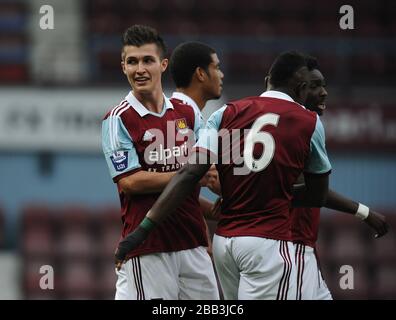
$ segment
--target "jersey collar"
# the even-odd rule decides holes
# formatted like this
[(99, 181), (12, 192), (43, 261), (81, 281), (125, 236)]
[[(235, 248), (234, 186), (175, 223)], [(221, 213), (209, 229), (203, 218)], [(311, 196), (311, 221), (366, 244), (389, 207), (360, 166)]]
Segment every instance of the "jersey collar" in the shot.
[(201, 111), (195, 101), (190, 97), (184, 93), (180, 92), (173, 92), (172, 97), (173, 98), (183, 101), (184, 103), (189, 105), (193, 107), (194, 108), (196, 112), (200, 113)]
[(260, 97), (276, 98), (279, 99), (285, 100), (291, 102), (293, 102), (299, 105), (303, 108), (305, 109), (306, 108), (302, 105), (293, 100), (288, 94), (279, 91), (273, 90), (268, 90), (260, 95)]
[(141, 117), (143, 117), (149, 114), (156, 116), (162, 116), (165, 112), (165, 111), (169, 109), (173, 109), (173, 106), (169, 99), (168, 99), (163, 93), (165, 109), (164, 107), (161, 113), (157, 113), (150, 111), (134, 96), (132, 91), (130, 91), (128, 95), (125, 98), (131, 106)]

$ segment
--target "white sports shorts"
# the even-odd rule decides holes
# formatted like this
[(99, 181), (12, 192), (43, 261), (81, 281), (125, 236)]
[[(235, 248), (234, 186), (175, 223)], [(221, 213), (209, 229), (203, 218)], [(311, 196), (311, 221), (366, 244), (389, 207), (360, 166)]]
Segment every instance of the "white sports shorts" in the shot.
[(332, 300), (331, 294), (322, 276), (314, 250), (312, 247), (301, 244), (294, 244), (295, 248), (295, 261), (297, 272), (297, 293), (296, 300)]
[(276, 300), (296, 299), (296, 295), (294, 253), (294, 248), (292, 242), (256, 237), (243, 236), (226, 238), (218, 235), (214, 235), (213, 244), (213, 249), (214, 261), (225, 299), (240, 300), (253, 300), (257, 299)]
[(219, 300), (219, 293), (212, 262), (207, 252), (205, 247), (197, 247), (197, 248), (173, 252), (157, 253), (144, 255), (130, 259), (123, 265), (120, 271), (115, 270), (118, 277), (116, 285), (116, 289), (115, 300), (146, 300), (153, 299), (176, 300), (182, 299), (195, 300)]

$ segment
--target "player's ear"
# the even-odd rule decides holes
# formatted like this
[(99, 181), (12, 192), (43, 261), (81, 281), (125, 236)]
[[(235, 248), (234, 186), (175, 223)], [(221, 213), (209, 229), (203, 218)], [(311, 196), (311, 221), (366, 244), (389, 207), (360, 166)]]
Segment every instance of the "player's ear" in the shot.
[(308, 91), (308, 83), (305, 81), (301, 81), (298, 85), (296, 89), (296, 95), (304, 104), (307, 97)]
[(126, 75), (126, 72), (125, 63), (122, 59), (121, 63), (121, 67), (124, 74)]
[(161, 72), (163, 72), (167, 69), (169, 61), (167, 58), (165, 58), (161, 60)]
[(125, 59), (125, 55), (124, 48), (123, 46), (121, 53), (121, 67), (124, 74), (126, 75), (126, 70)]
[(202, 82), (206, 79), (205, 78), (207, 75), (206, 71), (202, 68), (201, 67), (197, 67), (195, 71), (195, 74), (197, 78), (200, 82)]

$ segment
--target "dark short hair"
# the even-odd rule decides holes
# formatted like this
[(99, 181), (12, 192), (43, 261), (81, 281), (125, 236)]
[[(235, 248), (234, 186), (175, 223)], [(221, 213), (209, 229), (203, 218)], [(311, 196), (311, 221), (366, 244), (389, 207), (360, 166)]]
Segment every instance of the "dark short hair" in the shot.
[(319, 65), (317, 59), (315, 57), (308, 55), (306, 57), (307, 67), (309, 71), (311, 71), (315, 69), (319, 69)]
[(184, 88), (189, 86), (192, 80), (192, 77), (197, 67), (201, 67), (208, 73), (209, 64), (213, 61), (211, 55), (215, 53), (215, 50), (211, 47), (203, 43), (199, 42), (186, 42), (177, 46), (174, 50), (171, 56), (170, 61), (170, 71), (173, 79), (175, 83), (176, 87)]
[(274, 87), (285, 86), (287, 85), (290, 79), (294, 76), (295, 72), (299, 70), (302, 67), (307, 66), (307, 61), (305, 55), (299, 52), (295, 51), (288, 51), (282, 53), (276, 58), (271, 67), (269, 73), (270, 78), (270, 82)]
[(157, 30), (151, 27), (143, 25), (134, 25), (126, 29), (122, 37), (122, 50), (125, 46), (129, 45), (139, 47), (143, 45), (152, 43), (156, 44), (159, 50), (161, 58), (165, 58), (167, 50), (166, 45), (164, 41), (157, 31)]

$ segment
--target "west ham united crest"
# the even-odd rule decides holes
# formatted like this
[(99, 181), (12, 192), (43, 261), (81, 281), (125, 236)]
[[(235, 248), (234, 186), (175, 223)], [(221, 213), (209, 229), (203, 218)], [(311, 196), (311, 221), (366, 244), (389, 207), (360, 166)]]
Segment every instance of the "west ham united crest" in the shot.
[(177, 119), (175, 120), (176, 130), (178, 131), (182, 134), (186, 134), (188, 131), (189, 130), (186, 119), (184, 118), (180, 118), (182, 119)]

